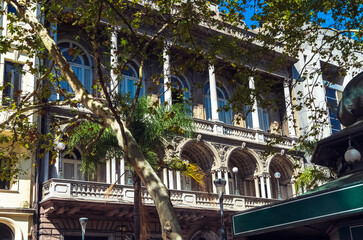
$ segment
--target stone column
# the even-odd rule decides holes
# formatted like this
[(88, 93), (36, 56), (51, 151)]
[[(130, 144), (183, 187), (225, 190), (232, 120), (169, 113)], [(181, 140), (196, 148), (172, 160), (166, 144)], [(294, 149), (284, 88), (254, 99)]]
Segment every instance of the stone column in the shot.
[[(110, 58), (111, 68), (116, 68), (117, 66), (118, 59), (117, 58), (117, 52), (118, 48), (117, 43), (117, 31), (115, 30), (113, 30), (111, 34), (111, 51)], [(118, 88), (117, 87), (118, 83), (117, 78), (117, 73), (116, 75), (112, 69), (111, 70), (110, 75), (111, 79), (110, 90), (118, 92)]]
[(167, 102), (170, 106), (172, 103), (172, 94), (170, 86), (171, 86), (170, 66), (170, 62), (169, 47), (167, 43), (165, 43), (165, 46), (163, 50), (163, 60), (164, 58), (163, 67), (163, 72), (164, 78), (163, 76), (164, 84), (164, 96), (165, 102)]
[(266, 194), (264, 181), (264, 177), (262, 174), (260, 177), (260, 181), (261, 195), (262, 198), (266, 198)]
[[(258, 109), (258, 105), (257, 101), (255, 97), (252, 98), (254, 98), (254, 102), (252, 108), (252, 117), (253, 129), (260, 130), (261, 130), (259, 123)], [(249, 80), (249, 88), (251, 89), (255, 89), (255, 86), (253, 77), (250, 77)]]
[(255, 190), (256, 197), (260, 197), (260, 194), (258, 180), (258, 176), (254, 176)]
[(117, 159), (113, 158), (111, 160), (111, 183), (115, 183), (116, 179), (116, 160)]
[(222, 172), (221, 171), (217, 171), (217, 176), (219, 179), (222, 178)]
[(167, 171), (168, 171), (165, 167), (163, 170), (163, 182), (166, 188), (168, 188), (168, 175)]
[(219, 121), (218, 108), (217, 92), (215, 74), (215, 70), (213, 65), (209, 65), (209, 79), (210, 91), (211, 109), (212, 117), (212, 121)]
[(111, 166), (111, 162), (110, 160), (106, 160), (106, 183), (111, 184), (111, 179), (110, 172)]
[(125, 175), (126, 177), (125, 170), (125, 161), (122, 157), (120, 160), (120, 175), (123, 175), (120, 178), (120, 183), (121, 185), (125, 185)]
[(271, 199), (272, 198), (271, 187), (271, 176), (267, 175), (269, 176), (266, 176), (267, 194), (267, 198)]
[(212, 183), (213, 193), (217, 193), (217, 192), (216, 188), (214, 184), (214, 180), (216, 179), (216, 175), (214, 171), (211, 173), (212, 179)]
[(168, 170), (169, 176), (169, 189), (174, 189), (174, 175), (172, 170)]
[(289, 136), (292, 137), (296, 137), (296, 133), (294, 125), (294, 118), (292, 110), (291, 94), (290, 91), (289, 84), (287, 79), (286, 78), (283, 84), (284, 84), (284, 92), (285, 100), (286, 114), (288, 126), (289, 132)]
[(177, 183), (176, 181), (176, 186), (177, 190), (181, 190), (181, 175), (180, 171), (177, 171), (176, 174), (176, 179)]
[(226, 183), (225, 190), (225, 194), (228, 195), (230, 194), (229, 183), (228, 170), (227, 168), (225, 172), (224, 172)]

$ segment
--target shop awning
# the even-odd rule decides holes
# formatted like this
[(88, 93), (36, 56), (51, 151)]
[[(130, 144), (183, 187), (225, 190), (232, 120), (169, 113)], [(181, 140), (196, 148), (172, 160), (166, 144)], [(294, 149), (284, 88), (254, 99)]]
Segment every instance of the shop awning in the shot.
[(256, 234), (268, 232), (320, 222), (343, 217), (347, 217), (359, 213), (363, 213), (363, 172), (345, 176), (328, 183), (310, 193), (276, 204), (270, 205), (240, 213), (233, 216), (233, 230), (235, 236), (248, 236)]

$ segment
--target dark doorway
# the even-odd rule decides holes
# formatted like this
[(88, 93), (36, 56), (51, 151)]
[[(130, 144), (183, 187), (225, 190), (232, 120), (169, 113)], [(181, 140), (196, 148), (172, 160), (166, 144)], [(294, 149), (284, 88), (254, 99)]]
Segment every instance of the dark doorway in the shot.
[(14, 236), (13, 232), (10, 227), (5, 224), (1, 223), (0, 224), (0, 240), (14, 240)]

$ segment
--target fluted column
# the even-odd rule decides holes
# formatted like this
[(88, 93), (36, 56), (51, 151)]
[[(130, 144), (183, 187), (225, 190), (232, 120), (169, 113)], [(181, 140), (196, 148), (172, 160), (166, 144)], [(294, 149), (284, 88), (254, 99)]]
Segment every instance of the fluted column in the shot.
[(271, 187), (271, 176), (266, 176), (266, 180), (267, 194), (267, 198), (271, 199), (272, 198)]
[(166, 43), (164, 48), (163, 51), (163, 60), (164, 58), (163, 67), (163, 72), (164, 78), (163, 76), (164, 82), (164, 96), (165, 102), (167, 102), (170, 106), (172, 103), (172, 94), (170, 86), (171, 86), (170, 69), (170, 62), (169, 47), (167, 43)]
[(260, 177), (260, 181), (261, 195), (262, 198), (266, 198), (266, 194), (264, 181), (264, 177), (262, 174)]
[(284, 94), (285, 98), (286, 116), (288, 125), (289, 135), (291, 137), (296, 137), (296, 133), (294, 125), (294, 118), (292, 110), (291, 94), (290, 91), (288, 80), (285, 79), (284, 84)]
[(255, 189), (255, 193), (256, 197), (260, 197), (260, 194), (258, 180), (258, 176), (254, 176)]
[[(258, 112), (258, 106), (257, 99), (253, 96), (252, 95), (253, 99), (252, 113), (252, 117), (253, 129), (261, 130), (260, 129), (262, 128), (260, 128)], [(250, 77), (249, 80), (249, 88), (251, 89), (255, 89), (254, 77)]]
[(213, 65), (209, 65), (209, 78), (210, 92), (211, 106), (212, 120), (214, 121), (219, 121), (218, 108), (217, 92), (215, 75), (215, 70)]

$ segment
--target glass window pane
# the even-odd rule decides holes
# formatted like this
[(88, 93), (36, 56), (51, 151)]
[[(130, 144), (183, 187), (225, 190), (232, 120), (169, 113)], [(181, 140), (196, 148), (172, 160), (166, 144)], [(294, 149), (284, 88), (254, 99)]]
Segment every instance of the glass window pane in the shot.
[(326, 95), (329, 99), (330, 98), (336, 99), (336, 90), (330, 88), (326, 88)]
[(74, 179), (75, 175), (74, 177), (74, 164), (72, 163), (64, 163), (63, 175), (65, 179)]

